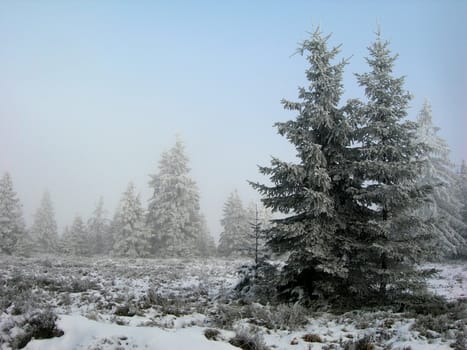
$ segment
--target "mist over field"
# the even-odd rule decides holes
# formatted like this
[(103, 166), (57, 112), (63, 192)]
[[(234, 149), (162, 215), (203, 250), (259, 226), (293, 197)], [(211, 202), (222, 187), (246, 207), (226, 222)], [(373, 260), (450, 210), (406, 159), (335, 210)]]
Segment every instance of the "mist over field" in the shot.
[(414, 350), (467, 349), (467, 155), (466, 121), (467, 61), (467, 3), (456, 1), (375, 2), (371, 1), (218, 2), (82, 1), (76, 3), (53, 1), (0, 1), (0, 277), (0, 350), (231, 349)]
[(313, 1), (297, 2), (292, 5), (265, 2), (229, 4), (172, 2), (168, 4), (142, 2), (136, 6), (128, 2), (63, 4), (52, 1), (18, 3), (6, 1), (0, 4), (0, 34), (3, 43), (0, 61), (2, 106), (0, 112), (0, 172), (10, 171), (22, 201), (25, 219), (30, 225), (44, 191), (48, 189), (54, 202), (58, 226), (61, 230), (72, 222), (75, 215), (89, 216), (102, 195), (108, 215), (112, 215), (128, 182), (133, 180), (145, 206), (152, 193), (148, 186), (149, 174), (156, 172), (161, 153), (173, 146), (177, 134), (185, 142), (193, 177), (200, 189), (202, 207), (212, 234), (217, 238), (221, 231), (222, 206), (229, 193), (237, 189), (245, 202), (258, 201), (258, 196), (246, 182), (265, 179), (257, 172), (257, 165), (266, 165), (272, 156), (293, 160), (295, 152), (271, 125), (294, 116), (281, 109), (280, 100), (296, 98), (297, 87), (305, 84), (305, 61), (295, 54), (298, 45), (318, 24), (325, 33), (333, 33), (329, 43), (342, 46), (342, 57), (351, 59), (344, 73), (344, 99), (364, 96), (353, 74), (366, 71), (365, 55), (378, 26), (399, 58), (395, 67), (397, 75), (406, 75), (406, 87), (414, 96), (409, 107), (409, 119), (414, 120), (426, 98), (432, 103), (434, 123), (452, 150), (451, 158), (457, 164), (467, 157), (465, 138), (466, 45), (463, 39), (465, 6), (460, 2), (443, 3), (414, 1), (402, 4), (374, 4), (365, 1), (342, 5)]

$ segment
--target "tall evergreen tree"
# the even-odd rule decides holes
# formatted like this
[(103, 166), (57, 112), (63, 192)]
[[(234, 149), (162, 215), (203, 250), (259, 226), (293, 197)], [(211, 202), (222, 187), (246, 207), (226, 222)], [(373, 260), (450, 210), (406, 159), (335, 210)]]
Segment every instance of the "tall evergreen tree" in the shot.
[[(467, 226), (467, 166), (464, 160), (463, 160), (460, 167), (459, 172), (458, 180), (459, 196), (461, 204), (461, 208), (460, 211), (461, 215), (464, 225), (464, 230), (462, 231), (462, 235), (465, 241), (467, 241)], [(463, 258), (467, 258), (467, 246), (459, 253)]]
[(185, 153), (184, 147), (181, 141), (177, 140), (175, 146), (168, 151), (164, 152), (159, 163), (159, 172), (152, 176), (149, 184), (153, 191), (149, 204), (147, 218), (147, 224), (151, 232), (153, 248), (153, 252), (158, 255), (181, 256), (192, 253), (199, 235), (200, 230), (203, 230), (203, 223), (199, 203), (199, 194), (196, 184), (189, 176), (188, 158)]
[(415, 212), (424, 218), (432, 219), (435, 239), (435, 246), (430, 255), (433, 256), (441, 254), (452, 257), (459, 254), (464, 248), (466, 243), (462, 235), (462, 231), (466, 228), (462, 221), (461, 210), (461, 204), (459, 200), (459, 191), (457, 177), (452, 163), (449, 158), (450, 150), (445, 140), (438, 135), (439, 128), (433, 125), (431, 107), (429, 103), (425, 102), (422, 109), (419, 114), (417, 120), (418, 125), (417, 132), (417, 142), (428, 145), (429, 149), (425, 154), (426, 162), (424, 168), (418, 179), (419, 185), (430, 185), (434, 188), (433, 193), (428, 197), (431, 199)]
[(327, 41), (329, 37), (324, 38), (318, 30), (300, 46), (299, 53), (305, 55), (310, 66), (306, 71), (309, 87), (299, 89), (299, 102), (282, 101), (285, 109), (297, 112), (297, 119), (275, 124), (280, 134), (286, 137), (296, 149), (298, 163), (292, 163), (273, 158), (270, 167), (260, 167), (260, 172), (270, 177), (272, 186), (256, 183), (251, 183), (263, 196), (262, 200), (265, 206), (275, 212), (284, 213), (285, 217), (274, 220), (274, 224), (266, 233), (269, 246), (277, 253), (285, 253), (286, 263), (280, 273), (279, 290), (287, 296), (295, 293), (309, 297), (316, 295), (332, 295), (342, 279), (346, 277), (345, 255), (346, 243), (345, 221), (340, 217), (348, 211), (341, 209), (349, 204), (346, 189), (352, 182), (345, 165), (350, 152), (348, 149), (350, 128), (345, 117), (346, 108), (338, 107), (343, 90), (342, 77), (345, 61), (333, 62), (339, 52), (339, 47), (328, 49)]
[(34, 217), (34, 222), (31, 230), (33, 238), (36, 244), (36, 249), (40, 252), (46, 252), (48, 253), (57, 251), (58, 245), (57, 247), (58, 240), (57, 227), (52, 202), (48, 191), (46, 191), (42, 198), (40, 207), (37, 210)]
[(148, 256), (150, 249), (150, 240), (149, 233), (145, 226), (145, 215), (140, 200), (139, 195), (135, 194), (134, 184), (130, 183), (123, 195), (121, 200), (117, 218), (118, 226), (115, 232), (113, 252), (117, 256), (140, 257)]
[(90, 238), (94, 243), (92, 249), (92, 253), (100, 255), (106, 253), (106, 240), (108, 239), (108, 235), (109, 227), (107, 218), (105, 217), (105, 213), (103, 199), (101, 196), (92, 215), (92, 216), (88, 221), (87, 226), (87, 230)]
[(243, 255), (244, 256), (248, 256), (253, 244), (252, 242), (250, 220), (253, 219), (248, 216), (248, 211), (244, 208), (237, 191), (233, 191), (229, 196), (223, 208), (223, 216), (221, 223), (223, 230), (220, 236), (218, 251), (219, 255), (224, 256), (236, 255), (237, 256)]
[(428, 241), (429, 233), (424, 224), (413, 212), (425, 199), (429, 187), (416, 185), (416, 180), (423, 167), (420, 156), (423, 152), (423, 145), (415, 143), (416, 123), (404, 121), (411, 96), (404, 88), (404, 78), (391, 75), (397, 56), (392, 56), (387, 42), (382, 41), (378, 32), (377, 39), (369, 48), (370, 55), (367, 61), (371, 71), (357, 76), (360, 86), (364, 87), (367, 100), (361, 107), (358, 114), (358, 128), (354, 135), (355, 148), (359, 154), (359, 159), (354, 163), (353, 175), (363, 184), (355, 192), (354, 199), (360, 204), (365, 215), (354, 225), (360, 225), (360, 232), (349, 256), (349, 289), (362, 298), (374, 296), (381, 301), (385, 300), (396, 292), (417, 288), (421, 283), (420, 274), (414, 270), (413, 264), (423, 253), (422, 243)]
[(21, 205), (16, 193), (13, 188), (11, 176), (6, 172), (0, 181), (0, 252), (8, 254), (12, 254), (18, 242), (23, 241), (25, 238), (26, 233), (24, 219), (23, 220)]

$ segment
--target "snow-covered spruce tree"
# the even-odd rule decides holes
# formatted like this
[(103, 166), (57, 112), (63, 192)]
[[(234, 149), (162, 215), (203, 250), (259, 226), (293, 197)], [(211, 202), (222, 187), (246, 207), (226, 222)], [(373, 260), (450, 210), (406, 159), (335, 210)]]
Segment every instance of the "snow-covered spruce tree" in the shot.
[(117, 226), (114, 232), (114, 239), (113, 254), (118, 256), (135, 257), (144, 257), (149, 255), (150, 249), (150, 239), (149, 232), (145, 226), (145, 214), (140, 201), (139, 195), (135, 194), (135, 189), (133, 183), (130, 182), (126, 190), (123, 194), (120, 203), (117, 221)]
[(115, 210), (111, 220), (110, 221), (106, 238), (104, 242), (105, 248), (106, 253), (108, 254), (112, 253), (115, 242), (116, 233), (119, 229), (120, 225), (119, 219), (120, 215), (120, 202)]
[(159, 165), (159, 172), (151, 177), (149, 184), (153, 192), (149, 202), (147, 218), (147, 225), (150, 230), (152, 239), (153, 253), (159, 256), (186, 256), (196, 253), (196, 242), (204, 228), (199, 203), (199, 194), (196, 184), (189, 176), (188, 158), (185, 153), (183, 143), (178, 138), (173, 148), (163, 153)]
[(221, 223), (223, 230), (220, 235), (218, 250), (218, 254), (222, 256), (246, 256), (250, 255), (253, 245), (253, 240), (251, 236), (251, 227), (250, 222), (253, 218), (248, 217), (249, 212), (244, 208), (237, 191), (233, 191), (229, 196), (224, 205), (223, 212), (223, 218), (221, 219)]
[(0, 181), (0, 253), (12, 254), (16, 247), (17, 243), (26, 240), (26, 233), (24, 219), (23, 220), (21, 205), (16, 193), (13, 188), (13, 185), (11, 177), (9, 173), (5, 173)]
[(108, 253), (106, 245), (106, 241), (108, 238), (109, 225), (105, 213), (103, 199), (101, 196), (92, 215), (92, 216), (87, 223), (87, 229), (90, 239), (94, 242), (91, 253), (95, 254), (100, 255)]
[(251, 202), (248, 206), (247, 211), (249, 220), (250, 230), (249, 237), (250, 235), (250, 243), (251, 245), (248, 249), (250, 256), (254, 257), (255, 263), (256, 268), (260, 262), (268, 257), (270, 253), (265, 241), (264, 232), (271, 228), (272, 212), (267, 208), (262, 205), (258, 205)]
[[(467, 227), (467, 166), (464, 160), (463, 160), (460, 167), (459, 172), (458, 180), (459, 196), (461, 204), (461, 211), (460, 209), (462, 219), (465, 226), (463, 227)], [(464, 247), (460, 254), (462, 258), (467, 259), (467, 247)], [(467, 241), (467, 228), (462, 231), (463, 238)]]
[(72, 254), (72, 249), (71, 245), (72, 239), (69, 226), (67, 224), (63, 229), (58, 241), (58, 251), (62, 254)]
[(67, 243), (69, 252), (77, 256), (88, 256), (92, 254), (93, 241), (90, 238), (87, 231), (86, 226), (81, 216), (77, 215), (74, 220), (68, 234), (68, 241)]
[(348, 247), (346, 222), (342, 216), (351, 214), (352, 208), (346, 190), (352, 183), (346, 164), (352, 153), (348, 148), (350, 128), (345, 117), (345, 107), (339, 107), (342, 90), (342, 78), (345, 61), (333, 62), (339, 52), (339, 47), (328, 49), (327, 41), (329, 37), (325, 37), (317, 30), (300, 46), (299, 53), (306, 56), (310, 66), (305, 72), (310, 87), (299, 89), (299, 102), (282, 101), (285, 109), (297, 112), (297, 119), (275, 124), (280, 134), (286, 137), (296, 149), (298, 163), (292, 163), (273, 158), (270, 167), (260, 167), (260, 173), (270, 176), (271, 186), (252, 182), (252, 186), (260, 192), (263, 204), (274, 212), (281, 212), (287, 216), (274, 220), (274, 225), (265, 233), (268, 244), (274, 252), (283, 254), (286, 261), (280, 272), (278, 289), (281, 295), (288, 297), (295, 295), (299, 297), (314, 298), (321, 295), (332, 296), (347, 274), (344, 256)]
[(429, 258), (441, 255), (449, 257), (453, 257), (459, 254), (465, 247), (466, 243), (462, 234), (466, 227), (462, 220), (458, 183), (453, 163), (449, 159), (450, 150), (445, 140), (438, 135), (439, 128), (433, 125), (431, 107), (429, 103), (425, 102), (422, 109), (419, 114), (417, 120), (418, 126), (416, 136), (419, 143), (426, 144), (429, 148), (425, 154), (426, 162), (422, 172), (417, 180), (420, 185), (429, 185), (433, 186), (433, 192), (429, 197), (430, 201), (426, 203), (421, 207), (417, 209), (416, 213), (422, 217), (433, 222), (434, 236), (434, 248), (430, 253)]
[(16, 255), (26, 257), (30, 257), (34, 250), (34, 243), (28, 230), (26, 228), (21, 235), (16, 243), (14, 251)]
[(353, 139), (355, 148), (359, 153), (359, 159), (354, 163), (353, 174), (363, 185), (354, 191), (354, 198), (362, 207), (363, 216), (354, 224), (359, 230), (357, 241), (348, 257), (349, 274), (348, 287), (355, 297), (368, 301), (373, 297), (380, 302), (387, 301), (396, 294), (416, 290), (423, 285), (422, 274), (414, 269), (414, 263), (423, 256), (424, 244), (430, 241), (429, 226), (425, 225), (424, 220), (413, 213), (423, 203), (429, 191), (429, 186), (418, 186), (416, 181), (423, 168), (423, 163), (421, 159), (424, 149), (423, 145), (416, 142), (416, 123), (404, 121), (411, 96), (404, 88), (404, 77), (397, 78), (392, 75), (393, 66), (397, 56), (392, 56), (387, 42), (382, 41), (378, 32), (376, 41), (369, 47), (370, 56), (366, 59), (372, 71), (357, 75), (359, 85), (364, 88), (367, 100), (355, 116), (359, 125)]
[(42, 198), (40, 206), (35, 213), (33, 225), (31, 231), (32, 236), (35, 243), (35, 250), (42, 253), (50, 253), (55, 252), (58, 248), (57, 244), (58, 240), (57, 226), (55, 216), (51, 199), (48, 191), (46, 191)]

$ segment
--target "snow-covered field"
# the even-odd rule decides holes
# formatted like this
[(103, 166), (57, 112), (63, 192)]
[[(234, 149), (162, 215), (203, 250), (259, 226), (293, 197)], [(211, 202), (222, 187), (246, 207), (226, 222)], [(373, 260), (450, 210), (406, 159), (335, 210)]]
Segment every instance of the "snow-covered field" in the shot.
[[(2, 311), (0, 318), (0, 348), (50, 349), (123, 350), (129, 349), (198, 350), (237, 349), (242, 339), (255, 343), (256, 347), (243, 346), (244, 349), (433, 349), (465, 349), (465, 311), (458, 305), (441, 314), (431, 315), (385, 311), (369, 311), (357, 310), (339, 314), (311, 312), (296, 305), (277, 306), (242, 303), (232, 298), (232, 290), (239, 278), (237, 271), (243, 262), (238, 260), (209, 259), (205, 260), (178, 259), (158, 260), (147, 259), (33, 258), (16, 258), (1, 256), (0, 261), (0, 299)], [(456, 263), (428, 265), (441, 271), (429, 281), (430, 289), (452, 301), (460, 300), (463, 304), (467, 298), (467, 266)], [(46, 339), (34, 339), (45, 335), (42, 324), (47, 324), (55, 337)]]

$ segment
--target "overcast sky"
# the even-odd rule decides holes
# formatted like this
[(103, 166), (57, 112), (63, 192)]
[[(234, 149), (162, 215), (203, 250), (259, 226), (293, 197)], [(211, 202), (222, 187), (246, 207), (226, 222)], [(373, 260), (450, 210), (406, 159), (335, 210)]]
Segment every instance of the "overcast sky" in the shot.
[(364, 58), (379, 23), (384, 38), (391, 41), (391, 49), (400, 55), (395, 68), (397, 75), (406, 75), (406, 87), (414, 96), (409, 113), (414, 120), (425, 98), (432, 102), (435, 123), (441, 128), (440, 134), (449, 142), (455, 163), (467, 157), (466, 130), (467, 92), (467, 1), (460, 1), (124, 1), (0, 1), (0, 173), (10, 172), (23, 205), (26, 221), (30, 223), (45, 188), (51, 193), (60, 229), (71, 223), (76, 213), (88, 218), (99, 196), (103, 196), (110, 217), (129, 181), (134, 182), (145, 204), (149, 196), (148, 174), (156, 172), (160, 153), (174, 145), (177, 133), (184, 141), (191, 161), (192, 175), (200, 187), (202, 210), (207, 217), (212, 234), (218, 237), (223, 204), (231, 190), (238, 189), (245, 202), (258, 199), (246, 180), (265, 180), (257, 173), (257, 164), (267, 165), (271, 155), (293, 160), (294, 151), (272, 126), (274, 122), (294, 118), (279, 105), (282, 98), (293, 100), (297, 97), (297, 87), (305, 84), (305, 60), (294, 53), (299, 44), (317, 24), (326, 33), (333, 32), (330, 44), (342, 44), (342, 57), (352, 57), (345, 74), (345, 98), (363, 96), (353, 74), (368, 71)]

